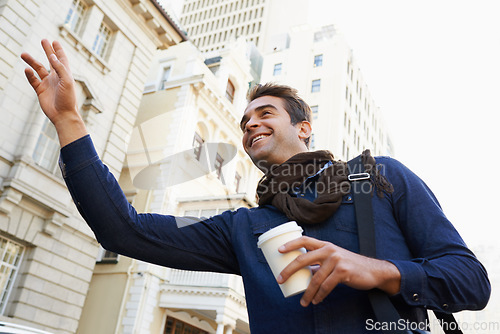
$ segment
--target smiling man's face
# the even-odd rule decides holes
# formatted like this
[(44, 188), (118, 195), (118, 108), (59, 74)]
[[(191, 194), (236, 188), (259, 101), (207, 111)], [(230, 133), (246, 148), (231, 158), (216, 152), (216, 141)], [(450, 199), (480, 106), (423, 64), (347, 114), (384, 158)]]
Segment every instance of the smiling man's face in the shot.
[(291, 124), (291, 117), (285, 109), (282, 98), (271, 96), (262, 96), (250, 102), (245, 111), (241, 123), (241, 127), (244, 133), (242, 141), (244, 149), (257, 167), (264, 171), (275, 164), (281, 164), (297, 153), (304, 152), (308, 150), (304, 142), (305, 138), (309, 137), (310, 133), (310, 126), (308, 122), (300, 122), (295, 125)]

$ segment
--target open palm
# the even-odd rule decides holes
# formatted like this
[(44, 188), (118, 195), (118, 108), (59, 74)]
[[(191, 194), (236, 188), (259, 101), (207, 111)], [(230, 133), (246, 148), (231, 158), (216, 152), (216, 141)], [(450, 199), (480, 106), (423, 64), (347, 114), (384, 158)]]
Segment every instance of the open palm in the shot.
[(28, 53), (22, 53), (21, 58), (31, 67), (25, 68), (25, 74), (30, 84), (37, 94), (41, 108), (46, 115), (54, 125), (56, 129), (61, 147), (62, 147), (84, 136), (88, 133), (84, 123), (79, 113), (76, 103), (75, 82), (72, 76), (67, 58), (63, 49), (59, 42), (55, 41), (51, 44), (48, 40), (44, 39), (41, 43), (50, 64), (50, 71), (45, 68), (40, 62), (36, 60)]
[[(39, 62), (27, 53), (23, 53), (20, 57), (32, 68), (26, 68), (25, 73), (29, 82), (37, 94), (41, 108), (54, 125), (69, 116), (77, 116), (78, 112), (76, 104), (76, 97), (73, 78), (70, 71), (68, 60), (60, 44), (56, 41), (51, 45), (49, 41), (44, 39), (42, 42), (42, 46), (50, 63), (50, 72)], [(38, 78), (33, 71), (33, 69), (38, 74)]]

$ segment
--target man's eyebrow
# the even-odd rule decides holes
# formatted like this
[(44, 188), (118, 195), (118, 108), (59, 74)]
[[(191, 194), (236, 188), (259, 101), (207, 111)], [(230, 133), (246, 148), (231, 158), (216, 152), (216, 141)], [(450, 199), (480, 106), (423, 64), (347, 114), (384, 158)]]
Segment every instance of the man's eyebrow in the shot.
[[(267, 105), (262, 105), (255, 108), (254, 110), (257, 112), (259, 112), (265, 109), (272, 109), (277, 110), (277, 109), (274, 105), (270, 104), (265, 104)], [(240, 128), (243, 129), (244, 123), (245, 125), (248, 120), (248, 118), (249, 118), (247, 114), (244, 114), (240, 123)]]

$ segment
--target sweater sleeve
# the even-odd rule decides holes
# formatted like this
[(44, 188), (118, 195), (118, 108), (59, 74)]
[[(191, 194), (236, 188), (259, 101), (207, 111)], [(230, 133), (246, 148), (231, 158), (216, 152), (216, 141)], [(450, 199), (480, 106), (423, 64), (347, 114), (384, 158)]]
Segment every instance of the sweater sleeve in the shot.
[(178, 224), (180, 217), (147, 213), (139, 214), (128, 202), (116, 179), (99, 158), (88, 135), (61, 148), (60, 165), (65, 181), (79, 212), (95, 234), (98, 241), (108, 250), (141, 260), (178, 269), (221, 272), (239, 274), (239, 267), (231, 243), (232, 212), (227, 212), (193, 224)]
[(401, 289), (400, 294), (407, 304), (414, 306), (421, 306), (445, 312), (456, 312), (462, 310), (477, 310), (485, 307), (489, 299), (491, 289), (486, 270), (466, 245), (457, 231), (446, 217), (435, 196), (423, 181), (406, 167), (394, 159), (383, 158), (381, 162), (384, 166), (386, 176), (395, 188), (392, 197), (395, 218), (399, 224), (413, 258), (411, 261), (397, 260), (391, 260), (398, 268), (401, 273)]

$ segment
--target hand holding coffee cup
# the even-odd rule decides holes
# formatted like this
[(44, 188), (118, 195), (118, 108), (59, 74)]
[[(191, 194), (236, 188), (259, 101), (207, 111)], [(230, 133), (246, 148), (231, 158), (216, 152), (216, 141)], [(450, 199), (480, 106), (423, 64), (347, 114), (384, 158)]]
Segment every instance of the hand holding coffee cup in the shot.
[[(292, 221), (278, 226), (266, 232), (259, 237), (257, 245), (262, 250), (274, 276), (278, 277), (282, 270), (298, 256), (306, 252), (305, 248), (285, 253), (280, 253), (277, 248), (290, 241), (301, 237), (303, 230), (295, 221)], [(296, 272), (285, 282), (279, 285), (285, 297), (289, 297), (300, 293), (306, 290), (312, 277), (312, 273), (308, 266)]]

